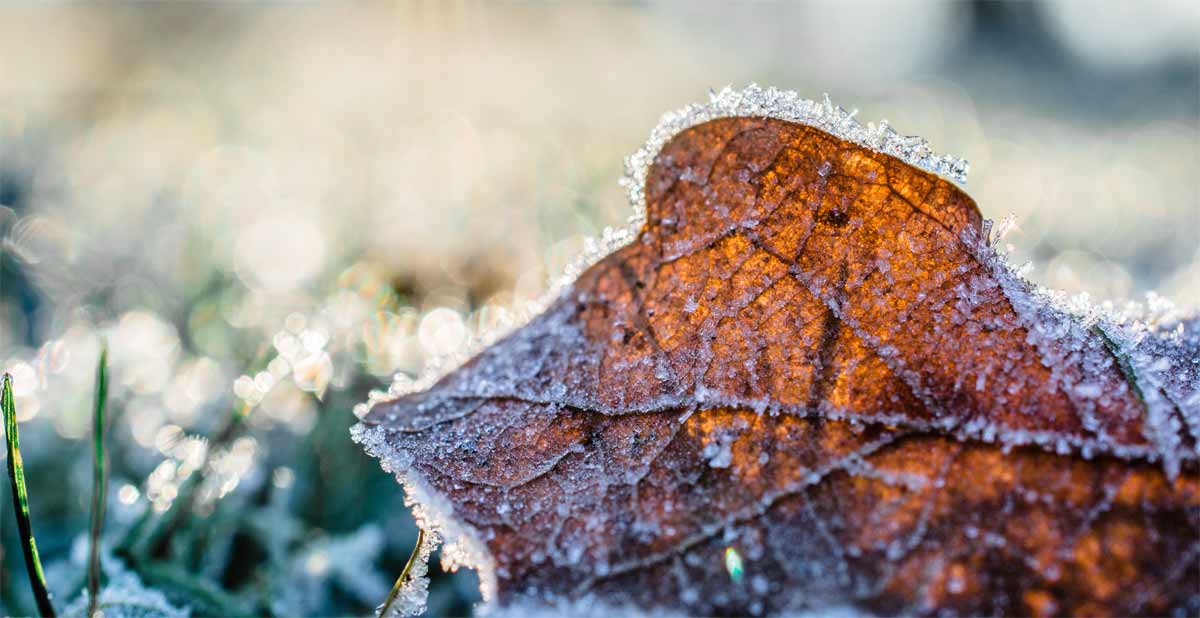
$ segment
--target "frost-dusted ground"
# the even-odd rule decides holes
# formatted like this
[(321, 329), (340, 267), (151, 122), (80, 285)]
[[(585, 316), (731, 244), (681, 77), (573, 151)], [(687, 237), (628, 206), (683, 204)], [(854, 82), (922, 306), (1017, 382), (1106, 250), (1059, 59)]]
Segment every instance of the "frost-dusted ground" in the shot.
[[(1195, 608), (1199, 524), (1196, 468), (1200, 407), (1196, 324), (1160, 306), (1143, 318), (1062, 300), (1021, 280), (987, 242), (988, 229), (971, 200), (952, 185), (916, 168), (966, 172), (958, 160), (894, 146), (906, 142), (883, 129), (864, 130), (843, 112), (773, 91), (717, 94), (710, 104), (667, 116), (646, 150), (631, 159), (636, 232), (608, 236), (626, 244), (583, 272), (542, 314), (426, 391), (373, 405), (354, 435), (406, 484), (422, 525), (455, 542), (450, 560), (481, 568), (486, 597), (502, 606), (603, 606), (699, 613), (774, 613), (836, 606), (883, 612), (1038, 613), (1157, 613)], [(720, 558), (733, 550), (746, 571), (735, 579)]]

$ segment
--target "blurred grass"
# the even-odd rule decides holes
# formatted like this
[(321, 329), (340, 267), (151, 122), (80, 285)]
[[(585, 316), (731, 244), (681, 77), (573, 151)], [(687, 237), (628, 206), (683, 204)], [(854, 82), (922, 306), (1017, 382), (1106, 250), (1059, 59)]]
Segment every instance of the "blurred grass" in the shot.
[(90, 618), (96, 614), (101, 586), (101, 566), (100, 561), (101, 537), (106, 506), (107, 486), (107, 455), (105, 443), (107, 394), (107, 344), (102, 342), (95, 377), (93, 428), (93, 488), (90, 518), (89, 554), (87, 588), (88, 592), (88, 604), (86, 616)]

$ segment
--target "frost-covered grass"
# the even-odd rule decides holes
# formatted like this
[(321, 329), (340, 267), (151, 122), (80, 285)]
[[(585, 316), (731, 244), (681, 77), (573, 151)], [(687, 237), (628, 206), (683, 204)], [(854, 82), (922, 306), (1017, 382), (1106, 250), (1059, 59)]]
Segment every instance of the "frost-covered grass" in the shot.
[[(374, 509), (354, 502), (369, 471), (341, 464), (349, 453), (338, 453), (337, 442), (350, 443), (344, 428), (326, 444), (309, 444), (293, 450), (293, 454), (313, 449), (325, 460), (330, 478), (298, 496), (297, 467), (276, 466), (265, 479), (249, 470), (230, 478), (248, 448), (246, 418), (261, 411), (241, 400), (206, 441), (176, 440), (205, 447), (197, 462), (194, 449), (173, 462), (194, 468), (176, 482), (170, 502), (162, 509), (139, 495), (130, 500), (129, 483), (106, 482), (106, 363), (97, 365), (93, 409), (94, 452), (87, 458), (95, 485), (91, 498), (90, 530), (81, 525), (67, 536), (75, 540), (63, 548), (55, 526), (41, 524), (42, 538), (49, 538), (49, 560), (44, 577), (28, 507), (57, 502), (64, 497), (61, 479), (53, 478), (53, 464), (44, 460), (26, 481), (18, 441), (18, 424), (11, 377), (4, 377), (4, 405), (13, 493), (21, 516), (16, 519), (31, 577), (6, 577), (4, 598), (8, 613), (51, 615), (55, 608), (67, 615), (92, 615), (97, 609), (109, 616), (268, 615), (368, 614), (388, 593), (386, 581), (401, 572), (396, 584), (430, 586), (424, 569), (433, 545), (416, 541), (423, 558), (413, 572), (413, 535), (405, 530), (405, 512), (398, 492), (382, 486)], [(363, 526), (344, 535), (305, 523), (295, 512), (298, 507), (314, 509), (309, 516), (320, 522), (350, 518), (366, 520)], [(433, 601), (448, 611), (463, 611), (457, 588), (435, 576)], [(116, 449), (118, 480), (127, 473), (127, 452)], [(118, 500), (106, 508), (105, 487), (114, 486)], [(41, 521), (58, 522), (53, 510), (41, 509)], [(69, 520), (83, 525), (83, 509)], [(62, 456), (68, 466), (84, 460)], [(390, 555), (408, 556), (409, 566)], [(2, 528), (10, 532), (10, 519)]]

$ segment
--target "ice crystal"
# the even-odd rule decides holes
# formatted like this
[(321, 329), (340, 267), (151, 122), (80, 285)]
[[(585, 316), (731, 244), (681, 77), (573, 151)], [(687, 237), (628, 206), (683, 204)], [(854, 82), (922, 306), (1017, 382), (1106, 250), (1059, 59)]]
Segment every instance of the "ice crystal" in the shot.
[(425, 611), (428, 595), (428, 563), (432, 552), (436, 549), (437, 543), (436, 539), (431, 536), (425, 536), (417, 550), (417, 556), (411, 568), (386, 613), (384, 614), (384, 605), (377, 606), (376, 611), (378, 618), (400, 618), (419, 615)]
[(409, 507), (416, 522), (426, 533), (408, 580), (393, 604), (392, 615), (402, 616), (419, 614), (423, 611), (427, 592), (427, 565), (432, 551), (441, 545), (441, 566), (444, 571), (453, 572), (460, 568), (468, 568), (479, 572), (481, 594), (485, 603), (495, 597), (496, 584), (494, 563), (475, 529), (455, 518), (453, 507), (418, 474), (411, 469), (411, 455), (393, 448), (380, 433), (371, 430), (359, 423), (351, 429), (353, 439), (361, 444), (367, 453), (379, 459), (384, 470), (394, 474), (406, 492), (405, 504)]

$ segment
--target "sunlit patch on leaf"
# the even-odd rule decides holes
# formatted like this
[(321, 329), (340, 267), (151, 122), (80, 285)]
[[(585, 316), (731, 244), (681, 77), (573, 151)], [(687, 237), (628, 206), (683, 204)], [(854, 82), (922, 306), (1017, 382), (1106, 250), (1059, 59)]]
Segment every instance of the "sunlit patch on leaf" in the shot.
[(1062, 299), (1023, 281), (994, 250), (980, 212), (960, 188), (919, 168), (954, 175), (954, 158), (930, 159), (927, 146), (903, 153), (864, 138), (849, 114), (772, 90), (715, 95), (713, 103), (670, 115), (632, 162), (638, 228), (608, 245), (621, 245), (585, 270), (538, 316), (427, 389), (388, 401), (374, 398), (354, 436), (404, 482), (421, 525), (466, 549), (459, 563), (479, 568), (487, 599), (502, 607), (632, 607), (702, 615), (786, 613), (842, 608), (884, 613), (1141, 614), (1197, 611), (1200, 543), (1198, 322), (1166, 313), (1148, 321)]

